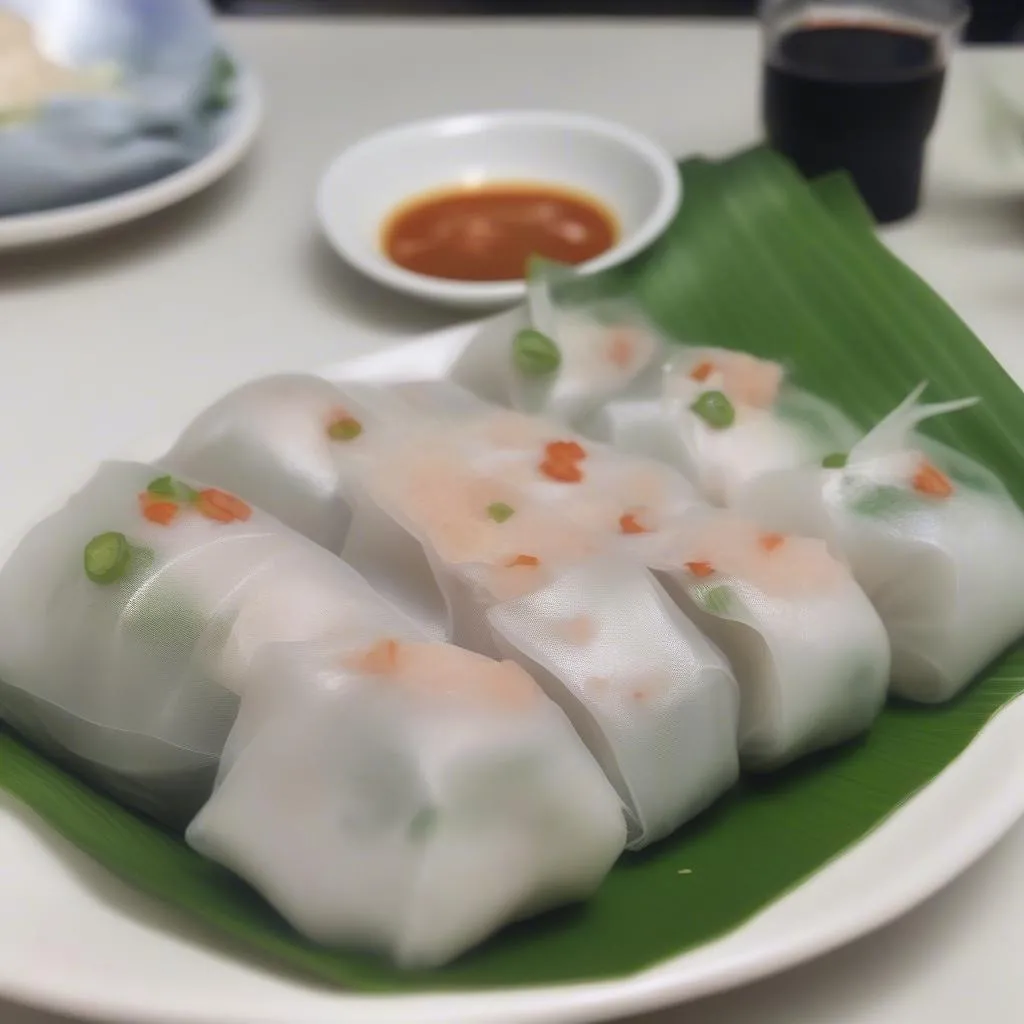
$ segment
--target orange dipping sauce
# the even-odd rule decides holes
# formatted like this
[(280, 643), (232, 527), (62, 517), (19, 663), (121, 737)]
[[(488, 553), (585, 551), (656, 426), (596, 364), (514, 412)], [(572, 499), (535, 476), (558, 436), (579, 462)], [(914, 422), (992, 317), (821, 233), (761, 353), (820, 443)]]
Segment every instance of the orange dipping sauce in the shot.
[(381, 236), (386, 256), (400, 267), (426, 276), (464, 281), (495, 281), (520, 280), (525, 277), (527, 260), (535, 255), (574, 265), (593, 258), (611, 248), (618, 239), (618, 227), (615, 217), (596, 199), (558, 186), (509, 182), (474, 186), (459, 186), (416, 197), (401, 205), (386, 222)]

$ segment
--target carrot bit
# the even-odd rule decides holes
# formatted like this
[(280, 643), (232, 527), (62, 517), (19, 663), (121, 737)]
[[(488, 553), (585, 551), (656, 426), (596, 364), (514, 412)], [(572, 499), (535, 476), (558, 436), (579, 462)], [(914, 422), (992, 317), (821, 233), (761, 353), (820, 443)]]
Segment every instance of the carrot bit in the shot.
[(209, 519), (223, 523), (230, 523), (236, 521), (246, 521), (252, 516), (252, 510), (250, 506), (236, 496), (215, 488), (210, 488), (199, 492), (196, 502), (196, 507), (200, 514)]
[(785, 541), (784, 535), (774, 532), (761, 534), (758, 541), (761, 548), (766, 552), (773, 552), (783, 545)]
[(700, 578), (705, 578), (711, 576), (715, 571), (712, 565), (706, 561), (693, 561), (685, 563), (685, 567), (691, 574)]
[(179, 514), (180, 510), (178, 504), (172, 501), (152, 495), (149, 491), (145, 491), (137, 495), (142, 515), (148, 521), (161, 526), (169, 526)]
[(350, 667), (365, 674), (378, 675), (392, 674), (397, 668), (400, 648), (396, 640), (388, 638), (379, 641), (370, 648), (351, 661)]
[(620, 330), (613, 333), (610, 339), (607, 354), (610, 362), (621, 369), (625, 370), (629, 368), (633, 361), (636, 349), (636, 339), (630, 331)]
[(575, 461), (555, 461), (548, 459), (541, 463), (539, 469), (542, 474), (555, 481), (567, 483), (580, 483), (584, 477), (583, 473)]
[(691, 379), (698, 382), (705, 382), (715, 370), (714, 364), (709, 361), (703, 361), (696, 366), (689, 374)]
[(548, 460), (555, 462), (573, 462), (585, 460), (588, 453), (577, 441), (553, 441), (546, 444), (545, 449), (545, 455)]
[(539, 558), (533, 555), (525, 554), (519, 554), (506, 563), (506, 567), (535, 567), (539, 566), (540, 562)]
[(620, 532), (627, 535), (647, 533), (651, 531), (639, 522), (635, 513), (627, 512), (620, 517), (619, 522)]
[(914, 476), (912, 482), (914, 489), (919, 492), (937, 498), (948, 498), (953, 494), (954, 488), (949, 478), (929, 462), (923, 462)]

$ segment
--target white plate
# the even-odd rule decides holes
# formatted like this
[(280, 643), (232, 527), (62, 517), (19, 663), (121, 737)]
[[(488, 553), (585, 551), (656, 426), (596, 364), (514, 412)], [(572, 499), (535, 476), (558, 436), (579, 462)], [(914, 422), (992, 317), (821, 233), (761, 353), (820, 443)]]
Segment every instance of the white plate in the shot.
[[(801, 886), (725, 938), (622, 980), (556, 987), (428, 996), (357, 996), (306, 983), (249, 961), (178, 915), (123, 886), (47, 830), (11, 800), (0, 800), (0, 996), (67, 1013), (135, 1024), (473, 1024), (546, 1024), (605, 1020), (703, 996), (745, 983), (815, 957), (896, 918), (949, 882), (998, 841), (1024, 811), (1024, 701), (1016, 701), (995, 717), (958, 760), (867, 838)], [(458, 376), (484, 386), (493, 376), (494, 341), (508, 338), (521, 313), (515, 313), (447, 331), (328, 369), (326, 377), (388, 381), (437, 377), (455, 368)], [(128, 453), (138, 457), (160, 456), (167, 438)]]
[(262, 119), (262, 99), (258, 83), (250, 73), (240, 69), (235, 104), (219, 120), (215, 145), (207, 154), (194, 163), (151, 183), (104, 199), (46, 211), (0, 217), (0, 251), (71, 238), (96, 232), (143, 217), (183, 200), (209, 186), (238, 164), (251, 145)]

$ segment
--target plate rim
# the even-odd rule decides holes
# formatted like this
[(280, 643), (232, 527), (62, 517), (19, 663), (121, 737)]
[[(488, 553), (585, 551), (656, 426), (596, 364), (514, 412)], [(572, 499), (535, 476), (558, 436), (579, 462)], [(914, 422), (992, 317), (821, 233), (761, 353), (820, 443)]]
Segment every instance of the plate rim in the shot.
[[(392, 1024), (414, 1018), (422, 1024), (439, 1024), (443, 1021), (489, 1024), (584, 1024), (675, 1006), (754, 982), (816, 959), (897, 920), (949, 884), (1000, 841), (1024, 813), (1024, 695), (999, 709), (951, 764), (855, 844), (738, 927), (715, 940), (623, 977), (553, 986), (378, 995), (340, 990), (330, 992), (327, 1001), (280, 1016), (272, 1007), (262, 1016), (243, 1006), (232, 1012), (214, 1011), (218, 1024)], [(788, 927), (764, 949), (743, 950), (742, 936), (816, 882), (833, 876), (856, 852), (874, 848), (906, 826), (923, 807), (944, 800), (946, 789), (991, 773), (1000, 784), (972, 793), (969, 818), (943, 833), (944, 842), (921, 853), (886, 890), (852, 902), (845, 912), (814, 914), (801, 928)], [(493, 331), (509, 329), (518, 309), (493, 317), (436, 331), (313, 371), (330, 380), (426, 380), (454, 362), (472, 344)], [(37, 984), (6, 976), (0, 959), (0, 997), (48, 1011), (133, 1024), (206, 1024), (212, 1018), (199, 1002), (167, 1010), (142, 1002), (55, 991), (51, 972), (43, 971)], [(16, 802), (13, 813), (0, 803), (0, 818), (19, 818), (48, 842), (56, 834), (28, 807)], [(118, 457), (155, 458), (168, 447), (167, 438), (143, 438)], [(741, 946), (706, 968), (687, 969), (688, 960), (731, 943)], [(227, 950), (230, 960), (263, 973), (261, 960)], [(284, 982), (296, 984), (295, 1000), (310, 994), (297, 974)], [(224, 947), (214, 937), (210, 957), (221, 955)]]
[(199, 159), (156, 180), (104, 198), (43, 211), (0, 216), (0, 253), (86, 236), (143, 218), (186, 199), (208, 187), (235, 167), (251, 148), (264, 118), (263, 92), (257, 79), (245, 65), (237, 61), (237, 91), (235, 105), (225, 118), (226, 129), (223, 138)]

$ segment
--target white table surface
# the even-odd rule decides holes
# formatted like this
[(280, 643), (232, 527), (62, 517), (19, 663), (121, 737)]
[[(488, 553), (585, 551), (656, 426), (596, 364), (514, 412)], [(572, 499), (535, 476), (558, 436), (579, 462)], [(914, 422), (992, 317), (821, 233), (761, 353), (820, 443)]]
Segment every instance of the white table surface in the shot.
[[(228, 24), (228, 38), (266, 83), (269, 115), (258, 151), (237, 174), (186, 205), (101, 239), (0, 257), (0, 453), (6, 501), (42, 493), (84, 462), (117, 450), (128, 437), (174, 430), (218, 394), (245, 378), (277, 370), (313, 368), (450, 322), (458, 315), (394, 297), (345, 270), (318, 237), (312, 217), (313, 185), (331, 154), (369, 131), (410, 118), (477, 107), (570, 107), (629, 122), (682, 155), (697, 150), (717, 155), (754, 140), (757, 133), (757, 39), (751, 24), (656, 21), (273, 21)], [(682, 1008), (635, 1019), (631, 1024), (958, 1024), (1018, 1024), (1024, 1017), (1024, 823), (978, 865), (915, 913), (850, 947), (770, 981)], [(946, 296), (1019, 379), (1024, 380), (1024, 173), (1019, 198), (1011, 176), (979, 149), (977, 77), (996, 56), (976, 51), (958, 56), (934, 143), (926, 208), (920, 217), (888, 234), (892, 247)], [(2, 1024), (56, 1024), (57, 1018), (0, 1001)]]

